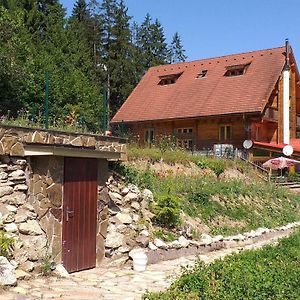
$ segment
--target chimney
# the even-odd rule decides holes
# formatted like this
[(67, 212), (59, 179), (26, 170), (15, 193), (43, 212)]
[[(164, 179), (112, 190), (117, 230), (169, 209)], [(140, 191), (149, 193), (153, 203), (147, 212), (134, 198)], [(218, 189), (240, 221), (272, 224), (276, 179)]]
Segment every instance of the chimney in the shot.
[(289, 144), (290, 142), (290, 71), (289, 52), (290, 48), (288, 39), (286, 39), (286, 44), (285, 42), (286, 49), (285, 56), (286, 54), (285, 61), (285, 65), (283, 71), (283, 143), (285, 144)]

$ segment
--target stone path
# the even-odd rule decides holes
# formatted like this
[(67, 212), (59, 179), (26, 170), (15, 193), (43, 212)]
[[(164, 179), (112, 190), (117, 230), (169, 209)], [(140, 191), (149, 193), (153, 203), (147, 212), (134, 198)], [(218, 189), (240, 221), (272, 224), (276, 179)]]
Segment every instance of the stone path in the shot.
[[(0, 291), (0, 300), (24, 300), (47, 299), (84, 300), (96, 300), (100, 299), (109, 300), (136, 300), (141, 299), (141, 295), (147, 290), (154, 291), (159, 291), (168, 288), (171, 283), (180, 273), (182, 267), (193, 265), (198, 258), (194, 256), (192, 257), (184, 257), (174, 260), (161, 262), (157, 264), (148, 266), (146, 271), (141, 273), (135, 272), (128, 267), (121, 268), (99, 268), (71, 274), (70, 278), (65, 278), (47, 277), (49, 278), (38, 277), (29, 281), (19, 281), (18, 286), (6, 291)], [(267, 244), (271, 244), (275, 242), (280, 238), (288, 235), (292, 231), (290, 230), (280, 232), (271, 238), (267, 238), (242, 248), (239, 247), (224, 249), (197, 256), (202, 260), (207, 263), (214, 261), (216, 259), (221, 258), (229, 254), (243, 250), (259, 248)]]

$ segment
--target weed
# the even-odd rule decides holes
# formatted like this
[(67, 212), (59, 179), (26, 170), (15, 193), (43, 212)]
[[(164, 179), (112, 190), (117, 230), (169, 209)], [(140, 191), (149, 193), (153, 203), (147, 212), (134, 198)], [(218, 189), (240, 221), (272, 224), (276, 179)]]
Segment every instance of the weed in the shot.
[(56, 265), (51, 255), (50, 254), (46, 254), (41, 260), (41, 272), (43, 276), (49, 276), (54, 269), (55, 271), (55, 267)]
[(175, 234), (169, 231), (162, 229), (158, 229), (153, 232), (153, 234), (155, 237), (160, 239), (164, 241), (170, 242), (176, 240), (176, 238), (177, 238)]
[(0, 256), (9, 257), (11, 256), (11, 254), (13, 247), (14, 243), (14, 239), (13, 238), (9, 238), (5, 236), (4, 232), (0, 231)]

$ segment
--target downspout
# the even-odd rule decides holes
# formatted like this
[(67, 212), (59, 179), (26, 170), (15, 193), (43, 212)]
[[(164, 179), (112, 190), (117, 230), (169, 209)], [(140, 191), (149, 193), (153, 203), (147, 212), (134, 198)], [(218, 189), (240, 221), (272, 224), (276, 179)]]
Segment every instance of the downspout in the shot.
[(286, 56), (285, 65), (283, 71), (283, 143), (285, 144), (289, 144), (290, 142), (290, 72), (289, 51), (289, 43), (287, 38), (286, 43)]

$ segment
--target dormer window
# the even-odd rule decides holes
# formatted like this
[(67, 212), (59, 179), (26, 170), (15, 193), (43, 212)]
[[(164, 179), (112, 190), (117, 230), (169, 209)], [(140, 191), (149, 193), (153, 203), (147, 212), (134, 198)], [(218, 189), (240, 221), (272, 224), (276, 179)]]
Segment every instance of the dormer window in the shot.
[(178, 79), (182, 74), (183, 72), (180, 73), (167, 75), (159, 76), (160, 80), (158, 84), (164, 86), (162, 85), (166, 85), (175, 84)]
[(229, 77), (240, 76), (245, 74), (250, 64), (250, 63), (248, 64), (238, 65), (228, 66), (226, 67), (226, 71), (224, 75), (224, 76)]
[(207, 76), (207, 74), (208, 70), (203, 70), (199, 73), (198, 73), (196, 78), (199, 79), (208, 77)]

